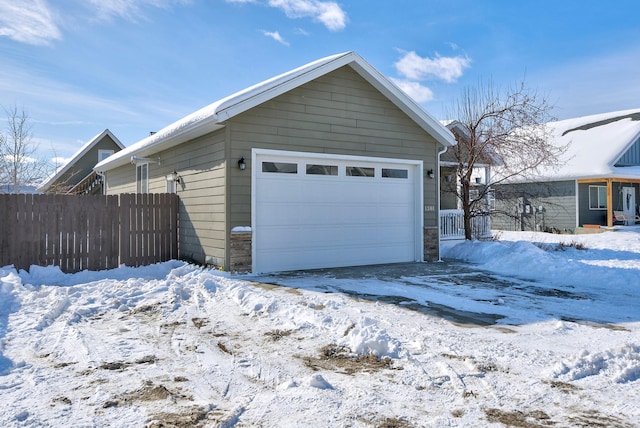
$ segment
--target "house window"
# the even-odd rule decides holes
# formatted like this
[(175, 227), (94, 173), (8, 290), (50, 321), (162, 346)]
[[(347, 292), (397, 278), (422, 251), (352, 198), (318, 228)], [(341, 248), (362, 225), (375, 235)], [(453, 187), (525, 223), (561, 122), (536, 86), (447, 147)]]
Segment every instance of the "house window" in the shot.
[(137, 193), (148, 193), (148, 163), (139, 164), (136, 168), (137, 172)]
[(607, 186), (589, 186), (589, 208), (592, 210), (603, 210), (607, 209)]
[(407, 179), (408, 177), (408, 170), (404, 169), (398, 169), (382, 168), (382, 177), (389, 178), (396, 178)]
[(107, 158), (113, 154), (114, 154), (114, 150), (110, 150), (100, 149), (98, 151), (98, 162), (100, 162)]
[(338, 166), (334, 165), (307, 164), (306, 169), (306, 174), (311, 175), (323, 175), (338, 176)]
[(374, 177), (375, 175), (375, 169), (370, 167), (347, 166), (346, 169), (346, 175), (349, 176), (370, 177)]
[(262, 162), (262, 172), (274, 173), (297, 174), (297, 163), (271, 162), (266, 162)]

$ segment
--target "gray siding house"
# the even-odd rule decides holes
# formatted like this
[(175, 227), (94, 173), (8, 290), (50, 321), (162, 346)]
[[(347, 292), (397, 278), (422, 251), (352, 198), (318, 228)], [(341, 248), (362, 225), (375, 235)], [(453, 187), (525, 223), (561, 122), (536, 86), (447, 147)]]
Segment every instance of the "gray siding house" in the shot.
[(639, 219), (638, 210), (640, 179), (640, 110), (626, 110), (548, 123), (555, 146), (567, 148), (561, 159), (561, 166), (556, 170), (544, 171), (528, 180), (495, 187), (494, 192), (492, 223), (493, 229), (514, 230), (542, 230), (558, 232), (574, 232), (579, 228), (595, 228), (634, 224)]
[(124, 148), (124, 146), (109, 129), (105, 129), (86, 143), (63, 165), (41, 183), (35, 190), (40, 193), (57, 194), (103, 194), (102, 177), (95, 173), (93, 169), (96, 164)]
[(438, 153), (456, 142), (450, 132), (356, 53), (349, 52), (321, 59), (258, 84), (213, 103), (170, 125), (98, 164), (96, 168), (105, 178), (107, 194), (159, 192), (177, 192), (180, 197), (180, 258), (221, 267), (225, 270), (263, 272), (438, 259), (438, 208), (439, 204)]

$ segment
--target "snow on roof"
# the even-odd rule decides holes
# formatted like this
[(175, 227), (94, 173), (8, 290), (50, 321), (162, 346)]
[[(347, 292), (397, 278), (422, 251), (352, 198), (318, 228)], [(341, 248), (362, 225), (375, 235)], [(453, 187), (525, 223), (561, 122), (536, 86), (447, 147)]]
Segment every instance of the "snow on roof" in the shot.
[(96, 144), (108, 135), (121, 149), (126, 148), (113, 133), (108, 129), (105, 130), (96, 135), (81, 147), (68, 161), (40, 183), (36, 189), (37, 192), (43, 192), (58, 179), (64, 174), (82, 157)]
[(546, 178), (563, 179), (577, 179), (613, 177), (622, 178), (640, 178), (640, 167), (614, 167), (616, 162), (640, 135), (640, 109), (606, 113), (547, 123), (552, 133), (553, 143), (559, 147), (567, 145), (567, 150), (563, 157), (562, 165), (558, 170), (548, 171), (544, 174)]
[(224, 127), (225, 121), (262, 103), (346, 65), (350, 66), (435, 138), (440, 143), (448, 147), (455, 144), (454, 136), (442, 125), (425, 111), (412, 99), (355, 52), (346, 52), (317, 60), (247, 88), (204, 107), (102, 161), (94, 169), (98, 171), (106, 171), (124, 165), (130, 161), (131, 156), (147, 156), (169, 148), (197, 137)]

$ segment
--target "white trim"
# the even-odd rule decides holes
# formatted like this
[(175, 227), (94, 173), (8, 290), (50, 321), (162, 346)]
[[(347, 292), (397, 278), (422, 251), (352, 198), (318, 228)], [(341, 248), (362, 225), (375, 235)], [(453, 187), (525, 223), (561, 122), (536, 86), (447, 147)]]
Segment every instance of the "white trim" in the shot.
[[(136, 164), (135, 172), (136, 178), (136, 193), (143, 194), (149, 193), (149, 162), (141, 162)], [(138, 172), (142, 167), (146, 167), (146, 178), (145, 176), (146, 191), (142, 191), (141, 186), (142, 181), (139, 176)]]
[[(607, 185), (594, 184), (588, 183), (588, 207), (589, 211), (607, 211), (609, 207), (608, 206), (608, 189)], [(598, 188), (597, 195), (598, 208), (592, 208), (591, 203), (591, 188)], [(605, 188), (605, 202), (606, 206), (604, 208), (600, 208), (600, 190)]]
[[(392, 158), (384, 158), (368, 156), (343, 155), (308, 152), (288, 151), (253, 148), (251, 154), (251, 224), (253, 233), (252, 242), (252, 271), (256, 273), (257, 251), (257, 244), (260, 232), (255, 226), (257, 222), (257, 202), (256, 195), (257, 181), (261, 168), (258, 161), (258, 157), (271, 156), (281, 158), (305, 158), (329, 161), (352, 161), (366, 163), (407, 165), (415, 167), (414, 198), (415, 203), (414, 212), (415, 223), (414, 228), (416, 236), (414, 251), (414, 261), (421, 263), (424, 259), (424, 168), (422, 160), (412, 160)], [(304, 173), (299, 169), (298, 174)]]

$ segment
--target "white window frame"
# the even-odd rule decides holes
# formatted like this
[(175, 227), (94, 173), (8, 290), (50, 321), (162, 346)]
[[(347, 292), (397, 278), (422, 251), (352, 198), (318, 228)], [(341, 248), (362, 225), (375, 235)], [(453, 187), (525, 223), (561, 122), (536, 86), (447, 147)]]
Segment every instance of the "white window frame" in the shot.
[(149, 166), (148, 161), (144, 163), (140, 163), (136, 165), (136, 187), (137, 193), (149, 193)]
[[(589, 210), (595, 210), (600, 211), (607, 210), (607, 186), (599, 185), (589, 185)], [(596, 203), (597, 203), (596, 207), (593, 206), (592, 199), (592, 188), (597, 188), (597, 199)], [(600, 200), (603, 195), (604, 197), (604, 201)], [(604, 193), (602, 196), (602, 191), (604, 188)]]
[(100, 162), (105, 159), (114, 154), (115, 150), (99, 149), (98, 152), (98, 162)]

